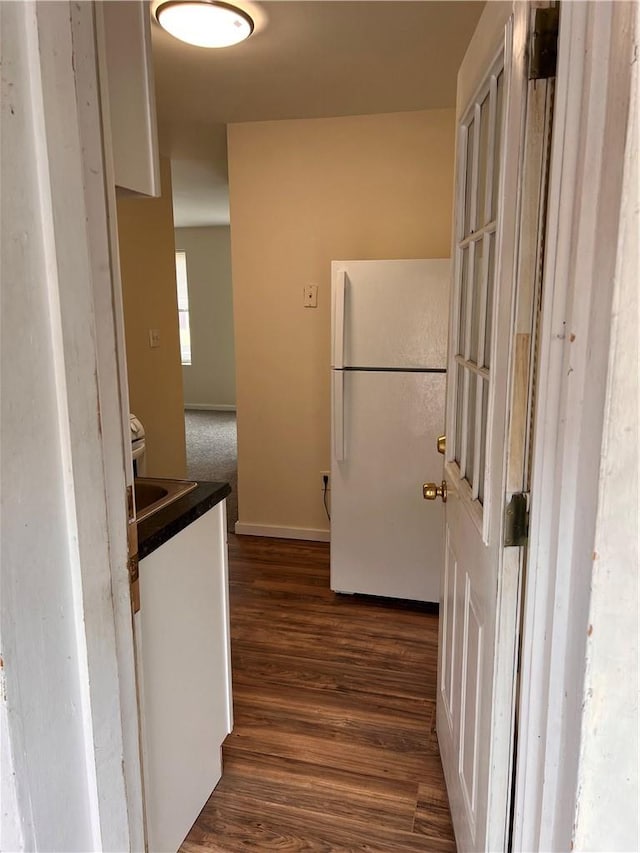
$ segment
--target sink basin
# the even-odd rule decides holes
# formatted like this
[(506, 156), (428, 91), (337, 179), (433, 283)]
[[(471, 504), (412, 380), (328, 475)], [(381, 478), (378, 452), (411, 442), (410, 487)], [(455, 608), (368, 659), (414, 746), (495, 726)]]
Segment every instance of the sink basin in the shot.
[(136, 520), (140, 522), (167, 506), (179, 498), (196, 488), (198, 482), (180, 480), (153, 478), (135, 478), (134, 485), (136, 512)]

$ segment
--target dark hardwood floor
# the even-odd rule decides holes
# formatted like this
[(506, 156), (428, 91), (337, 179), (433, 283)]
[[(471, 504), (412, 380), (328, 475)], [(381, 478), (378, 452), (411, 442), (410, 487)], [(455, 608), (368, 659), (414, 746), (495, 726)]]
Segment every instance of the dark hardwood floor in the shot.
[(235, 726), (224, 745), (224, 775), (182, 846), (181, 852), (224, 851), (456, 851), (435, 732), (435, 709), (438, 617), (421, 607), (351, 596), (337, 596), (329, 590), (329, 555), (328, 544), (230, 536), (231, 624)]

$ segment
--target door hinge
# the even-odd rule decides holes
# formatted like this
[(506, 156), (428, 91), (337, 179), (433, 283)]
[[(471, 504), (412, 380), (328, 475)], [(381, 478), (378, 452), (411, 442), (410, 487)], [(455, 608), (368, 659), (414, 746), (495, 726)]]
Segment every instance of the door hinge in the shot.
[(559, 26), (559, 6), (536, 8), (533, 28), (530, 38), (529, 71), (528, 76), (529, 80), (547, 79), (556, 76), (557, 58), (557, 49)]
[(126, 490), (127, 507), (128, 521), (135, 521), (134, 489), (133, 485), (129, 485)]
[(128, 561), (127, 565), (130, 582), (132, 584), (139, 579), (139, 561), (138, 554), (135, 554), (128, 557)]
[(504, 546), (525, 546), (528, 542), (529, 513), (528, 510), (528, 497), (527, 493), (517, 493), (512, 495), (511, 499), (505, 508)]

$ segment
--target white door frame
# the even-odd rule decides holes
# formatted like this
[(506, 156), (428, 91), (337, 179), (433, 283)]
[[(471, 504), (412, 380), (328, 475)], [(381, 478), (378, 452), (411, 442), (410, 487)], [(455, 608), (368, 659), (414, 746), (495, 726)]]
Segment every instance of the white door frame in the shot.
[(127, 559), (126, 452), (128, 441), (121, 414), (128, 392), (118, 368), (119, 324), (108, 223), (110, 215), (97, 67), (94, 3), (2, 3), (3, 330), (2, 685), (2, 799), (15, 809), (11, 820), (2, 822), (2, 850), (141, 850), (144, 844), (133, 639)]
[[(550, 180), (537, 405), (535, 424), (530, 540), (524, 614), (513, 850), (569, 850), (573, 845), (578, 817), (581, 753), (584, 749), (585, 673), (587, 668), (591, 577), (597, 557), (594, 550), (612, 312), (630, 84), (633, 62), (633, 3), (561, 3), (558, 71)], [(632, 497), (629, 481), (618, 483)], [(628, 531), (628, 549), (633, 549), (633, 531)], [(603, 780), (604, 785), (620, 784), (613, 777)], [(630, 600), (625, 607), (635, 608), (638, 601)]]

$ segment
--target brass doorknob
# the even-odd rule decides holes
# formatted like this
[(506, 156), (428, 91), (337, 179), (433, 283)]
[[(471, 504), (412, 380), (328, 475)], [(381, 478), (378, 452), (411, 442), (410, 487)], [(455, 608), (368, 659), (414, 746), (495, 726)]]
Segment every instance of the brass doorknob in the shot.
[(447, 500), (447, 484), (444, 479), (440, 485), (431, 482), (423, 484), (423, 498), (426, 500), (435, 500), (440, 496), (444, 504)]
[(437, 437), (437, 449), (440, 454), (445, 454), (446, 450), (446, 435), (441, 435)]

